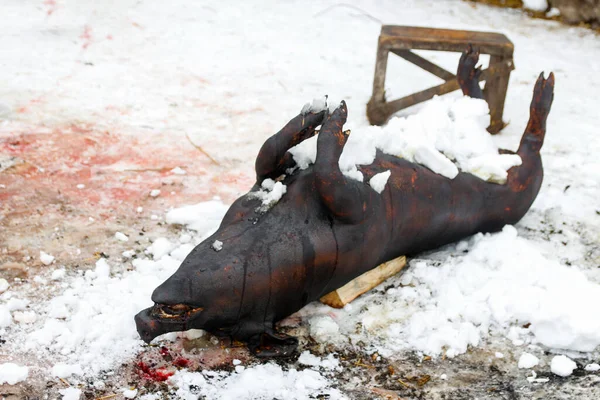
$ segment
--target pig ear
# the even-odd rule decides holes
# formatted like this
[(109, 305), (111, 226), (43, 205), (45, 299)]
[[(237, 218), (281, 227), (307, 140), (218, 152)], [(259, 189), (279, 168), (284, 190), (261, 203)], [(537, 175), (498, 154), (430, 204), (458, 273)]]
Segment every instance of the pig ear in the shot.
[(315, 135), (315, 128), (321, 124), (326, 115), (327, 111), (323, 110), (317, 112), (313, 112), (304, 109), (301, 113), (288, 122), (279, 132), (269, 138), (263, 145), (260, 150), (256, 160), (255, 167), (257, 178), (257, 182), (261, 182), (267, 178), (275, 178), (284, 173), (286, 168), (293, 167), (294, 163), (290, 153), (286, 153), (290, 148)]
[(365, 185), (357, 181), (346, 178), (339, 168), (339, 159), (350, 133), (343, 132), (343, 126), (347, 118), (347, 108), (344, 100), (339, 106), (323, 124), (317, 143), (317, 156), (314, 167), (316, 177), (315, 183), (321, 199), (332, 215), (347, 222), (360, 222), (364, 217), (366, 202)]

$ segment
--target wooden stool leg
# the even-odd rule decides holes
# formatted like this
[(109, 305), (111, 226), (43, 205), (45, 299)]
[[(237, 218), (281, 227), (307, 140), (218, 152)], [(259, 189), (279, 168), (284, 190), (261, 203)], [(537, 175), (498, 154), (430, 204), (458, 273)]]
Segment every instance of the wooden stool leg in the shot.
[(383, 47), (380, 42), (378, 46), (373, 85), (373, 91), (372, 96), (367, 105), (367, 116), (371, 125), (380, 125), (384, 124), (389, 116), (385, 111), (385, 82), (388, 58), (389, 50)]
[[(501, 68), (497, 70), (487, 78), (484, 90), (484, 96), (489, 106), (490, 112), (490, 125), (487, 130), (494, 135), (504, 128), (505, 125), (502, 119), (503, 117), (504, 105), (508, 87), (511, 69)], [(490, 66), (506, 64), (509, 59), (504, 57), (496, 56), (490, 56)]]

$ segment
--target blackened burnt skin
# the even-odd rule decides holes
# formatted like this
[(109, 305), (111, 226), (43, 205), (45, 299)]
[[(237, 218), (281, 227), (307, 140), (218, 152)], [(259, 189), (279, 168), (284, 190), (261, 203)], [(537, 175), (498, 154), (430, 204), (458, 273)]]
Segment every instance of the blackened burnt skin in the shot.
[[(329, 116), (326, 111), (297, 115), (280, 132), (268, 139), (262, 147), (256, 161), (257, 182), (251, 191), (256, 191), (265, 178), (277, 179), (295, 164), (287, 149), (316, 134), (315, 127), (323, 125), (318, 137), (318, 155), (313, 166), (284, 177), (287, 192), (280, 201), (265, 213), (258, 212), (262, 201), (247, 194), (235, 201), (228, 211), (216, 233), (197, 246), (187, 257), (176, 272), (153, 292), (152, 299), (156, 306), (141, 311), (135, 318), (139, 334), (147, 343), (162, 333), (196, 328), (248, 342), (251, 352), (261, 356), (291, 355), (297, 345), (297, 339), (275, 332), (273, 324), (381, 263), (402, 255), (410, 255), (456, 241), (478, 232), (496, 232), (506, 224), (515, 224), (528, 211), (540, 188), (543, 174), (540, 153), (553, 96), (554, 75), (545, 80), (542, 73), (536, 83), (530, 109), (530, 119), (517, 152), (523, 165), (509, 169), (507, 184), (501, 185), (486, 182), (468, 173), (460, 173), (455, 179), (448, 179), (424, 167), (393, 156), (378, 153), (374, 163), (360, 168), (367, 182), (374, 174), (391, 169), (391, 175), (383, 192), (378, 194), (368, 184), (348, 179), (340, 172), (338, 161), (348, 137), (342, 130), (348, 111), (344, 102)], [(478, 54), (470, 48), (462, 55), (458, 70), (459, 82), (465, 96), (484, 98), (477, 81)], [(216, 239), (224, 244), (219, 253), (210, 247)]]

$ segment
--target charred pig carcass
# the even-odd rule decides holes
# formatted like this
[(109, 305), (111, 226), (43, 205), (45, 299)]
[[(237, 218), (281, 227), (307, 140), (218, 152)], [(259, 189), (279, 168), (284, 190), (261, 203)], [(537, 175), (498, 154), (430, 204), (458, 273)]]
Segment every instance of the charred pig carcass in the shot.
[[(251, 192), (237, 199), (229, 209), (216, 233), (197, 246), (187, 257), (176, 272), (155, 290), (152, 296), (154, 306), (140, 312), (135, 318), (139, 335), (147, 342), (163, 333), (196, 328), (248, 342), (251, 352), (263, 356), (289, 355), (297, 347), (297, 339), (274, 331), (275, 323), (382, 263), (402, 255), (410, 255), (441, 246), (480, 232), (493, 232), (520, 220), (529, 209), (540, 189), (543, 174), (540, 153), (544, 138), (547, 118), (553, 98), (554, 77), (551, 73), (547, 80), (541, 74), (535, 85), (529, 121), (517, 152), (523, 164), (509, 169), (506, 184), (489, 183), (471, 174), (461, 172), (453, 180), (437, 174), (425, 167), (394, 156), (378, 153), (373, 164), (360, 167), (366, 178), (390, 169), (391, 175), (384, 190), (380, 194), (367, 184), (347, 178), (340, 170), (338, 161), (349, 135), (342, 130), (348, 114), (344, 101), (330, 114), (326, 111), (302, 113), (291, 120), (280, 132), (268, 139), (262, 147), (256, 161), (257, 182)], [(458, 70), (459, 82), (465, 96), (484, 98), (478, 83), (478, 53), (470, 49), (462, 55)], [(319, 124), (316, 161), (309, 168), (285, 175), (295, 163), (288, 149), (314, 135)], [(253, 195), (266, 179), (282, 177), (288, 192), (265, 213), (260, 199)]]

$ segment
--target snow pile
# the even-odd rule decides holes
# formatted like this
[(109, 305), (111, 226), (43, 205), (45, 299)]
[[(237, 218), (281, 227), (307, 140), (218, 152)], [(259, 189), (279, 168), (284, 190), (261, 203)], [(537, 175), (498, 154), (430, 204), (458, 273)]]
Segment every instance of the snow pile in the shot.
[[(592, 351), (600, 344), (600, 318), (592, 306), (600, 301), (600, 285), (591, 281), (578, 268), (562, 265), (554, 259), (545, 257), (532, 243), (518, 236), (514, 227), (506, 226), (501, 233), (478, 235), (442, 250), (432, 256), (445, 259), (442, 264), (433, 260), (413, 260), (404, 275), (387, 281), (386, 285), (395, 284), (384, 293), (381, 289), (373, 291), (359, 299), (350, 307), (337, 311), (316, 306), (300, 312), (309, 318), (311, 335), (320, 342), (348, 340), (371, 343), (374, 350), (387, 357), (407, 349), (415, 349), (427, 355), (438, 356), (444, 353), (449, 357), (466, 352), (469, 346), (478, 346), (490, 331), (502, 333), (518, 345), (528, 342), (541, 344), (552, 348), (587, 352)], [(335, 324), (335, 328), (324, 330), (323, 325)]]
[(229, 400), (260, 399), (303, 399), (324, 397), (333, 400), (346, 398), (338, 390), (330, 388), (328, 380), (318, 372), (310, 369), (299, 371), (295, 369), (284, 370), (279, 366), (273, 363), (268, 363), (239, 370), (240, 372), (232, 373), (205, 371), (201, 373), (194, 373), (186, 371), (178, 371), (169, 380), (177, 389), (175, 394), (179, 400), (194, 400), (201, 398)]
[[(377, 150), (424, 165), (435, 172), (452, 179), (461, 171), (471, 173), (487, 181), (498, 183), (506, 183), (507, 169), (522, 164), (519, 155), (498, 154), (498, 150), (486, 128), (489, 124), (489, 115), (487, 103), (483, 100), (464, 97), (458, 99), (437, 97), (427, 103), (418, 113), (405, 118), (395, 117), (384, 127), (371, 126), (363, 130), (354, 130), (348, 140), (339, 161), (340, 170), (349, 178), (361, 181), (365, 178), (356, 166), (372, 164), (375, 159)], [(317, 135), (299, 144), (290, 150), (298, 166), (303, 170), (315, 162), (317, 150)]]
[(23, 381), (28, 377), (29, 371), (28, 367), (24, 366), (20, 366), (13, 363), (4, 363), (0, 365), (0, 385), (6, 384), (13, 385), (19, 382)]

